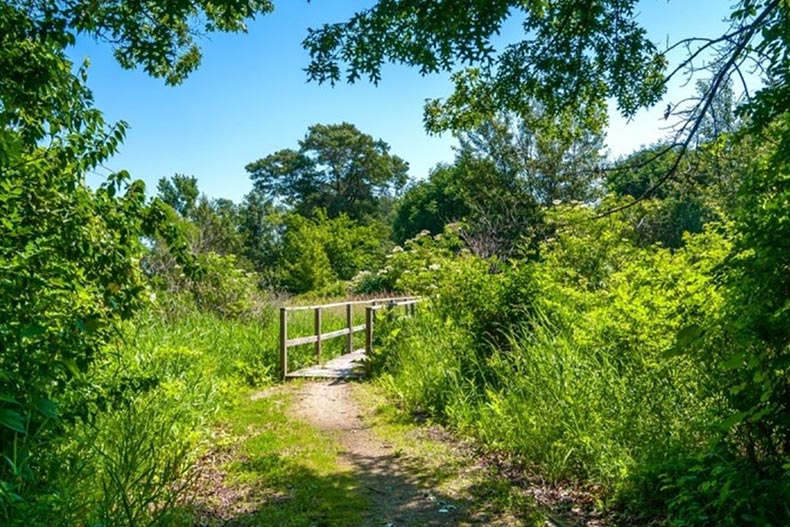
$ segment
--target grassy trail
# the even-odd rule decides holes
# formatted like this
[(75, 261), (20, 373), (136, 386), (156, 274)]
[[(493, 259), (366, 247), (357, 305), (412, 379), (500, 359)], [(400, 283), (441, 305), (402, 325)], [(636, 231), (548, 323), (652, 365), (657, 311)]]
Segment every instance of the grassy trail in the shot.
[(448, 440), (440, 428), (401, 423), (374, 386), (360, 383), (293, 382), (262, 392), (245, 394), (222, 417), (210, 452), (201, 459), (195, 499), (199, 526), (214, 526), (385, 527), (490, 525), (508, 527), (518, 525), (545, 525), (534, 511), (531, 500), (511, 492), (509, 482), (491, 474), (490, 467), (472, 457), (470, 449)]

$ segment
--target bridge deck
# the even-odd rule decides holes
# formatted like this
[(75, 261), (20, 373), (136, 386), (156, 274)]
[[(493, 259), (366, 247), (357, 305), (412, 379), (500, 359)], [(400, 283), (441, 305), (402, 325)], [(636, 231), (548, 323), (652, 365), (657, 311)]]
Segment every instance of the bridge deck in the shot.
[(351, 353), (339, 356), (326, 362), (323, 366), (319, 365), (311, 366), (287, 373), (286, 378), (326, 378), (333, 379), (362, 378), (364, 375), (364, 368), (361, 363), (365, 355), (365, 349), (359, 349)]

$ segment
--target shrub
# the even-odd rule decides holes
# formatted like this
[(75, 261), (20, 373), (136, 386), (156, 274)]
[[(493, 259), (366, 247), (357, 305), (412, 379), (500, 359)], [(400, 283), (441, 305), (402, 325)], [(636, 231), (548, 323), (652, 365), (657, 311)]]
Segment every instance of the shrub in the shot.
[[(515, 453), (540, 466), (542, 475), (552, 480), (570, 479), (604, 484), (610, 495), (628, 496), (632, 503), (650, 503), (652, 517), (665, 516), (681, 522), (685, 511), (694, 516), (693, 506), (706, 511), (708, 522), (732, 521), (735, 509), (756, 517), (780, 519), (776, 506), (766, 513), (767, 494), (742, 501), (714, 497), (712, 487), (718, 483), (740, 487), (755, 479), (744, 469), (742, 452), (719, 444), (722, 417), (733, 414), (705, 349), (721, 342), (716, 332), (728, 300), (716, 276), (731, 249), (728, 227), (711, 225), (701, 234), (686, 236), (682, 248), (673, 250), (656, 245), (643, 246), (630, 215), (586, 222), (595, 211), (580, 206), (555, 208), (553, 215), (567, 226), (540, 247), (540, 259), (503, 263), (462, 253), (442, 255), (441, 265), (425, 272), (425, 261), (438, 262), (434, 241), (424, 241), (407, 256), (390, 258), (392, 269), (409, 260), (417, 263), (415, 284), (426, 284), (430, 275), (431, 302), (420, 306), (418, 318), (390, 320), (374, 362), (383, 382), (408, 410), (425, 412), (481, 439), (488, 445)], [(661, 503), (650, 502), (650, 496), (661, 496)], [(708, 461), (684, 466), (695, 458)], [(712, 459), (725, 459), (717, 469)]]

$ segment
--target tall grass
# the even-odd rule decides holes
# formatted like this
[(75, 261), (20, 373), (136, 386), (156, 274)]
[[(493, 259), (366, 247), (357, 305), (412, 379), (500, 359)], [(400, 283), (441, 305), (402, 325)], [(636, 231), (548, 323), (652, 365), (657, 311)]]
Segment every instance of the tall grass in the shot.
[(190, 525), (190, 520), (176, 507), (190, 483), (191, 467), (204, 444), (216, 411), (242, 387), (273, 382), (278, 368), (278, 331), (273, 309), (245, 318), (229, 318), (205, 312), (166, 297), (121, 329), (117, 339), (74, 387), (71, 397), (81, 405), (61, 420), (62, 433), (51, 455), (50, 475), (51, 489), (34, 502), (22, 505), (11, 525), (100, 525), (125, 527)]
[[(640, 246), (633, 225), (619, 217), (598, 221), (570, 222), (541, 247), (540, 258), (497, 263), (462, 254), (452, 257), (433, 254), (441, 263), (423, 277), (433, 302), (421, 305), (416, 319), (391, 319), (373, 363), (384, 383), (407, 411), (425, 412), (492, 446), (521, 456), (546, 479), (593, 483), (630, 514), (628, 519), (686, 526), (733, 525), (790, 526), (790, 509), (785, 498), (790, 490), (790, 467), (780, 425), (781, 403), (771, 403), (775, 393), (787, 369), (759, 365), (767, 341), (757, 342), (734, 313), (732, 291), (722, 286), (721, 275), (733, 247), (726, 229), (716, 227), (684, 238), (684, 247), (672, 250), (656, 245)], [(419, 270), (425, 258), (411, 250), (399, 257)]]
[(376, 357), (379, 379), (409, 412), (424, 412), (484, 441), (490, 448), (508, 450), (540, 468), (542, 476), (551, 481), (569, 480), (600, 483), (613, 492), (648, 466), (654, 467), (715, 437), (709, 424), (713, 406), (698, 389), (699, 367), (680, 357), (659, 361), (639, 361), (613, 354), (604, 341), (580, 343), (571, 330), (553, 325), (546, 319), (510, 329), (507, 346), (481, 349), (479, 341), (465, 328), (423, 306), (414, 319), (397, 319), (390, 322)]
[[(279, 371), (279, 321), (275, 306), (229, 317), (216, 310), (206, 311), (185, 299), (163, 294), (155, 304), (120, 329), (119, 336), (74, 388), (73, 401), (88, 402), (86, 408), (63, 418), (61, 439), (53, 452), (50, 478), (53, 488), (39, 502), (31, 503), (12, 525), (84, 525), (174, 527), (192, 522), (178, 505), (190, 484), (191, 467), (204, 445), (217, 411), (251, 386), (260, 386), (276, 381)], [(298, 311), (289, 314), (289, 338), (314, 334), (313, 311)], [(332, 331), (347, 326), (345, 308), (324, 310), (322, 332)], [(316, 363), (312, 345), (289, 349), (291, 369)], [(323, 358), (327, 360), (346, 351), (346, 338), (324, 341)], [(360, 306), (354, 312), (354, 325), (364, 322), (364, 311)], [(355, 347), (363, 346), (363, 334), (356, 335)]]

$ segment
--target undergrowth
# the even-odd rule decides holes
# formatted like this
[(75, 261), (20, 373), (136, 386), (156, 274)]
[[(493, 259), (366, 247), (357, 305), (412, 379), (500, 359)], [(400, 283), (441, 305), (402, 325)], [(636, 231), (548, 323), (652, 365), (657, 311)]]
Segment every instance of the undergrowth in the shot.
[(397, 258), (416, 264), (418, 270), (394, 279), (431, 294), (414, 317), (381, 317), (376, 352), (370, 364), (404, 411), (428, 415), (482, 441), (492, 449), (517, 454), (549, 481), (604, 488), (604, 505), (636, 523), (660, 522), (680, 526), (737, 525), (780, 526), (790, 523), (790, 511), (781, 496), (790, 490), (790, 463), (768, 448), (782, 452), (771, 431), (750, 425), (775, 407), (767, 405), (757, 413), (736, 413), (740, 386), (729, 387), (733, 360), (716, 365), (732, 343), (727, 317), (728, 292), (717, 283), (716, 274), (731, 247), (721, 228), (685, 238), (684, 247), (674, 250), (628, 242), (632, 231), (626, 217), (579, 224), (543, 246), (540, 259), (503, 263), (466, 254), (450, 255), (435, 250), (422, 270), (427, 242), (413, 252), (400, 253)]
[[(191, 483), (191, 469), (219, 409), (243, 387), (271, 383), (277, 372), (277, 329), (272, 309), (251, 318), (230, 318), (197, 309), (194, 305), (165, 296), (118, 329), (117, 336), (86, 372), (76, 375), (60, 404), (63, 409), (50, 427), (39, 433), (49, 435), (49, 453), (44, 463), (37, 459), (38, 480), (47, 481), (48, 486), (17, 500), (7, 511), (6, 526), (53, 525), (174, 526), (191, 524), (178, 505)], [(9, 460), (21, 474), (27, 469), (25, 457)]]

